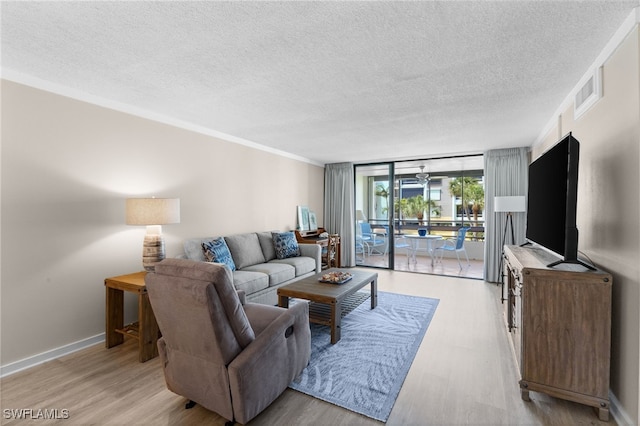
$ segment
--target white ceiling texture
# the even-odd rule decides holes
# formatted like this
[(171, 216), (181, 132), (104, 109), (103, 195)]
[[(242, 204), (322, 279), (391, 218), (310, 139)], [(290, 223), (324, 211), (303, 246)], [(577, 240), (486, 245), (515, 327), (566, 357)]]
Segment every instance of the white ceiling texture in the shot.
[(231, 135), (233, 140), (256, 144), (320, 164), (348, 161), (363, 163), (381, 160), (414, 159), (477, 153), (490, 149), (532, 145), (554, 113), (639, 1), (461, 1), (201, 2), (179, 1), (151, 2), (1, 2), (2, 77), (17, 81), (38, 82), (140, 111), (217, 134)]

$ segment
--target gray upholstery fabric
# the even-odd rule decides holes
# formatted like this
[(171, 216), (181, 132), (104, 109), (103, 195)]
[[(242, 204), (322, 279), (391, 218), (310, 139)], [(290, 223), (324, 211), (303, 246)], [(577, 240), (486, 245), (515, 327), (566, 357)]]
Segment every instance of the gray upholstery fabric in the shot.
[(277, 231), (273, 231), (269, 232), (261, 232), (257, 233), (258, 237), (262, 250), (266, 262), (267, 262), (276, 258), (276, 254), (273, 242), (272, 236), (272, 232), (279, 232)]
[(203, 251), (202, 247), (202, 243), (208, 241), (213, 241), (216, 237), (209, 237), (205, 238), (195, 238), (186, 240), (183, 245), (185, 254), (187, 259), (199, 261), (206, 261)]
[(269, 287), (269, 277), (263, 273), (251, 271), (239, 271), (233, 271), (233, 278), (236, 289), (244, 291), (248, 296), (258, 291), (265, 289)]
[(293, 258), (279, 259), (274, 259), (268, 263), (276, 263), (289, 265), (295, 267), (295, 275), (296, 277), (316, 270), (316, 264), (312, 258), (306, 257), (291, 257)]
[[(235, 265), (239, 270), (233, 271), (233, 282), (236, 289), (244, 291), (248, 302), (268, 304), (272, 305), (277, 304), (277, 288), (312, 274), (321, 272), (321, 247), (316, 244), (299, 244), (301, 257), (294, 260), (283, 259), (282, 265), (288, 265), (294, 268), (294, 276), (288, 280), (284, 280), (286, 276), (291, 276), (285, 269), (274, 269), (270, 266), (260, 267), (260, 265), (276, 258), (271, 232), (259, 232), (233, 235), (225, 238), (233, 257)], [(179, 257), (200, 261), (205, 261), (202, 249), (202, 242), (211, 241), (214, 237), (206, 238), (193, 238), (184, 242), (185, 254)], [(251, 254), (247, 255), (241, 252), (241, 247), (247, 247)], [(311, 264), (302, 258), (311, 259), (316, 267), (311, 269)], [(265, 261), (249, 265), (247, 265), (263, 257)], [(232, 250), (237, 250), (234, 254)]]
[(248, 266), (266, 262), (265, 260), (261, 246), (256, 233), (247, 233), (245, 234), (240, 234), (224, 237), (232, 256), (237, 269), (242, 269)]
[(301, 256), (313, 258), (316, 264), (316, 268), (315, 273), (321, 273), (321, 247), (316, 244), (299, 244), (299, 248)]
[(229, 269), (221, 265), (182, 259), (165, 259), (156, 266), (155, 273), (148, 273), (145, 280), (151, 303), (162, 334), (158, 345), (166, 382), (169, 389), (230, 420), (234, 419), (241, 424), (246, 424), (273, 402), (308, 363), (311, 349), (307, 303), (299, 303), (288, 309), (250, 303), (242, 305), (243, 295), (235, 294)]
[(295, 278), (295, 268), (290, 265), (282, 263), (269, 262), (250, 266), (243, 269), (243, 271), (247, 271), (260, 272), (268, 275), (269, 279), (269, 286), (277, 285), (289, 280)]
[[(166, 287), (165, 291), (172, 292), (178, 284), (193, 291), (189, 296), (196, 299), (184, 299), (186, 303), (193, 304), (195, 300), (204, 306), (207, 302), (215, 323), (213, 331), (217, 336), (228, 335), (227, 325), (231, 330), (234, 337), (241, 349), (247, 346), (255, 337), (234, 286), (230, 270), (220, 264), (192, 261), (184, 259), (166, 259), (156, 266), (155, 274), (149, 274), (145, 279), (153, 289), (148, 289), (151, 299), (151, 293), (157, 287), (162, 288)], [(181, 293), (176, 295), (176, 301), (185, 295)], [(235, 353), (230, 353), (222, 358), (226, 360)], [(220, 315), (225, 315), (227, 321), (221, 321)]]

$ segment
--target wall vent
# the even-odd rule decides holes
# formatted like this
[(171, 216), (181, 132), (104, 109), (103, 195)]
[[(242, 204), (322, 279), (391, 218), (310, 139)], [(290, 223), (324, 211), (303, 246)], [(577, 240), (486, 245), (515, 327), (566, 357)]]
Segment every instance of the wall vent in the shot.
[(587, 78), (587, 79), (574, 96), (574, 119), (578, 119), (583, 114), (602, 97), (602, 67), (598, 67), (592, 75)]

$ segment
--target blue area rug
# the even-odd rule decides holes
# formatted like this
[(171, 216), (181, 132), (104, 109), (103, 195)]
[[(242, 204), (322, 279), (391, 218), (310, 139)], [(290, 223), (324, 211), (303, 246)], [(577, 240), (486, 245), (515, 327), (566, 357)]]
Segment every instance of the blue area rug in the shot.
[(378, 306), (372, 310), (368, 299), (342, 319), (341, 341), (331, 346), (329, 327), (311, 324), (312, 351), (310, 363), (289, 387), (298, 391), (383, 422), (387, 420), (419, 346), (434, 314), (440, 300), (383, 292), (378, 292)]

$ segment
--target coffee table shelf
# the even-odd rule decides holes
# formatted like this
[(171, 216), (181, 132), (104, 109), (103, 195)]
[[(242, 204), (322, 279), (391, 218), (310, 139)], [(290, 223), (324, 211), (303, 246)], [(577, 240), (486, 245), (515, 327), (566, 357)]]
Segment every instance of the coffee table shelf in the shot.
[[(287, 308), (289, 304), (289, 298), (310, 300), (309, 309), (310, 322), (329, 326), (331, 331), (331, 343), (335, 345), (341, 338), (341, 319), (364, 301), (370, 298), (371, 310), (377, 306), (377, 274), (358, 270), (348, 270), (354, 278), (342, 284), (330, 284), (319, 282), (322, 278), (323, 273), (316, 274), (277, 289), (279, 306)], [(330, 269), (324, 273), (338, 273), (347, 271), (338, 269)], [(364, 287), (370, 284), (370, 293), (358, 292)]]
[[(309, 312), (310, 322), (317, 324), (331, 326), (331, 322), (332, 318), (331, 313), (331, 305), (315, 302), (309, 302)], [(355, 309), (366, 300), (370, 298), (370, 293), (356, 292), (346, 297), (342, 302), (341, 317), (344, 317)]]

